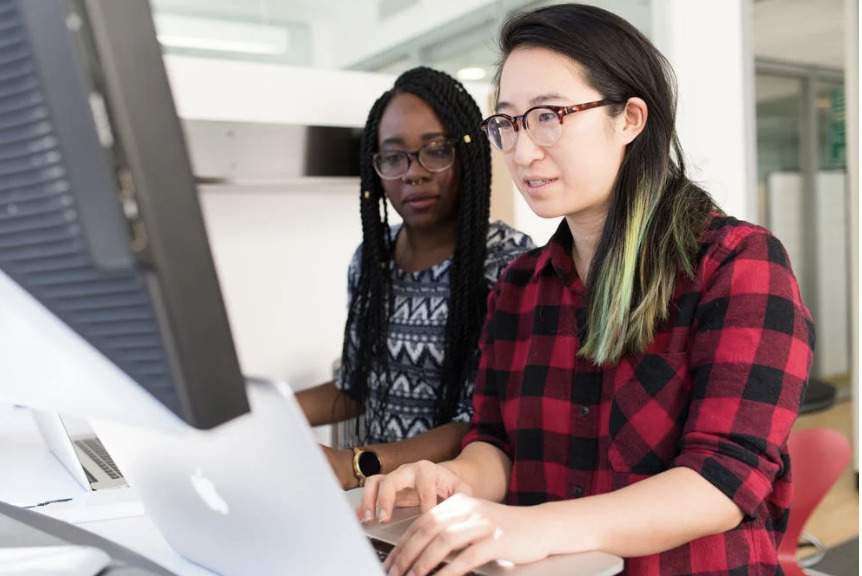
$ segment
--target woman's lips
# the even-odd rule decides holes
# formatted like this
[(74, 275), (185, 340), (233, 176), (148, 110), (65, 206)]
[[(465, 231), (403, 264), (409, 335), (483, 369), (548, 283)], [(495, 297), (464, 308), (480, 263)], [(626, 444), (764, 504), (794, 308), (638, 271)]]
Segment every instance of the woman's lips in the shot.
[(436, 204), (438, 200), (438, 196), (434, 195), (420, 194), (414, 194), (404, 197), (403, 204), (415, 210), (425, 210)]
[(541, 193), (557, 180), (556, 178), (547, 178), (531, 177), (523, 179), (527, 192), (532, 195)]

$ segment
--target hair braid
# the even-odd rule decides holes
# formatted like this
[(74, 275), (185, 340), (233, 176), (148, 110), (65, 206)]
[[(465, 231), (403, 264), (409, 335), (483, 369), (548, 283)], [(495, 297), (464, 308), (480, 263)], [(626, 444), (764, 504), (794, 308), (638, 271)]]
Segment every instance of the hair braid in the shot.
[[(370, 111), (360, 147), (360, 213), (363, 238), (358, 282), (348, 311), (342, 351), (342, 367), (350, 376), (348, 386), (353, 396), (362, 400), (368, 397), (368, 377), (373, 367), (375, 358), (387, 358), (388, 306), (384, 303), (390, 301), (391, 286), (389, 264), (391, 252), (391, 245), (385, 197), (382, 186), (374, 171), (371, 159), (377, 148), (376, 135), (382, 113), (393, 95), (388, 91), (377, 100)], [(357, 418), (357, 437), (362, 437)], [(352, 358), (349, 350), (355, 346), (355, 354)], [(382, 375), (388, 376), (388, 371), (384, 370)], [(351, 358), (355, 361), (355, 365), (351, 365)]]

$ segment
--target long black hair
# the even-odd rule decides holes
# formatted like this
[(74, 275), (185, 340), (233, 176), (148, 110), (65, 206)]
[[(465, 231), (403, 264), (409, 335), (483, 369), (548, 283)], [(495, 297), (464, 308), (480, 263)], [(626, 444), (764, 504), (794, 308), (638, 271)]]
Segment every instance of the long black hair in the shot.
[(621, 114), (629, 98), (638, 97), (647, 103), (648, 113), (645, 129), (628, 145), (614, 185), (609, 212), (588, 276), (588, 334), (579, 353), (599, 364), (614, 364), (625, 354), (643, 352), (652, 340), (656, 327), (668, 317), (668, 306), (681, 273), (693, 277), (701, 235), (711, 212), (719, 210), (710, 195), (687, 178), (682, 151), (675, 129), (676, 99), (676, 78), (667, 60), (642, 33), (621, 17), (595, 6), (562, 3), (515, 15), (504, 24), (500, 36), (502, 59), (496, 81), (499, 94), (500, 71), (507, 57), (517, 48), (544, 48), (566, 56), (581, 65), (586, 82), (614, 104), (605, 108), (611, 116)]
[[(360, 157), (360, 207), (363, 237), (358, 285), (352, 299), (345, 328), (342, 365), (350, 376), (345, 385), (353, 399), (363, 402), (368, 397), (368, 378), (374, 370), (385, 384), (384, 405), (392, 383), (389, 373), (388, 327), (392, 309), (392, 263), (394, 240), (390, 235), (386, 198), (382, 183), (373, 166), (373, 155), (377, 152), (379, 126), (383, 113), (394, 96), (404, 93), (416, 95), (431, 107), (443, 125), (448, 137), (456, 141), (456, 154), (461, 166), (458, 190), (455, 246), (450, 269), (450, 284), (443, 367), (435, 406), (434, 425), (448, 423), (455, 414), (464, 383), (472, 376), (476, 363), (475, 355), (486, 308), (487, 289), (484, 272), (489, 215), (491, 166), (489, 143), (480, 130), (481, 112), (475, 101), (460, 82), (443, 72), (425, 67), (417, 67), (405, 72), (396, 79), (394, 86), (377, 100), (370, 110), (362, 137)], [(380, 417), (374, 413), (365, 415), (366, 419)], [(355, 346), (355, 356), (348, 353)]]

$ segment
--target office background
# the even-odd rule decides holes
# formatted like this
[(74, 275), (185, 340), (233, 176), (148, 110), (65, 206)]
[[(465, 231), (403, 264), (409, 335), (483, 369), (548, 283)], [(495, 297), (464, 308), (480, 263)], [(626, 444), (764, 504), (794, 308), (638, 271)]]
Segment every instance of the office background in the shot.
[[(346, 307), (346, 267), (361, 236), (358, 214), (358, 177), (306, 174), (302, 131), (307, 125), (360, 129), (371, 104), (401, 70), (423, 63), (459, 75), (486, 111), (496, 57), (493, 47), (498, 24), (509, 10), (552, 3), (517, 0), (337, 0), (321, 4), (313, 0), (152, 0), (170, 79), (200, 182), (205, 216), (244, 372), (280, 376), (298, 390), (329, 379), (340, 350)], [(730, 214), (771, 227), (785, 243), (819, 330), (814, 375), (838, 386), (839, 394), (855, 398), (858, 385), (858, 0), (599, 0), (590, 2), (615, 11), (638, 26), (666, 54), (677, 72), (680, 90), (679, 134), (695, 179), (703, 183)], [(557, 224), (534, 217), (497, 165), (492, 212), (544, 242)]]

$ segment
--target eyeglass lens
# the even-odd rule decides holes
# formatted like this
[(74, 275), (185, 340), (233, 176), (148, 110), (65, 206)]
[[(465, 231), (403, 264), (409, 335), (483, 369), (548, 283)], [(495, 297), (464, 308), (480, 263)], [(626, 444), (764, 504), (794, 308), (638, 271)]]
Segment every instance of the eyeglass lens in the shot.
[[(533, 140), (538, 144), (544, 146), (549, 146), (555, 143), (561, 135), (562, 127), (559, 117), (555, 111), (549, 108), (538, 107), (529, 110), (522, 120), (523, 126)], [(500, 150), (507, 151), (514, 147), (517, 137), (517, 132), (512, 121), (501, 115), (496, 115), (489, 118), (487, 125), (487, 134), (492, 144)]]
[(455, 158), (454, 144), (447, 142), (433, 142), (423, 146), (417, 151), (412, 152), (404, 151), (383, 152), (375, 154), (374, 165), (377, 172), (383, 179), (398, 179), (408, 172), (412, 158), (416, 158), (420, 165), (430, 172), (440, 172), (452, 166)]

